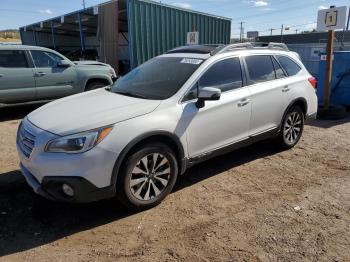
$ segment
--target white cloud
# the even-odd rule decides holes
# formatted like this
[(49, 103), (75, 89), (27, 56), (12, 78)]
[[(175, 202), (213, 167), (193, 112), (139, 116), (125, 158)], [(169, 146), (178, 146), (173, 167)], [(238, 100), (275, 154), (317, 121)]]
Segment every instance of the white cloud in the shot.
[(173, 5), (178, 7), (188, 9), (192, 8), (192, 5), (188, 3), (173, 3)]
[(265, 1), (261, 0), (256, 0), (258, 1), (252, 1), (253, 5), (257, 7), (264, 7), (269, 5), (269, 3)]
[(323, 5), (320, 5), (318, 8), (320, 10), (325, 9), (329, 8)]
[(37, 11), (42, 14), (50, 15), (54, 13), (49, 9), (45, 9)]

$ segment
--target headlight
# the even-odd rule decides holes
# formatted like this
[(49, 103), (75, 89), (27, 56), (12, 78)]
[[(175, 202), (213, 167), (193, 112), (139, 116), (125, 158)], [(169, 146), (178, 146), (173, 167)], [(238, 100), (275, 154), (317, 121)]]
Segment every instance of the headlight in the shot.
[(113, 127), (106, 127), (95, 130), (80, 133), (68, 136), (58, 138), (49, 142), (46, 146), (45, 150), (46, 152), (61, 153), (82, 153), (87, 151), (93, 148), (105, 138), (111, 131)]
[(111, 69), (110, 67), (109, 72), (112, 77), (116, 77), (116, 73), (114, 69), (112, 67)]

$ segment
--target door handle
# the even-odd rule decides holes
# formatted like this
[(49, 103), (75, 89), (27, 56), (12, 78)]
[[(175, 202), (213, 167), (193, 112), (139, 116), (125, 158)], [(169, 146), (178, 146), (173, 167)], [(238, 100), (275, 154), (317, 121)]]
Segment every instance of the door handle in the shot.
[(248, 105), (250, 103), (250, 99), (243, 99), (238, 102), (238, 107), (242, 107)]
[(285, 86), (282, 88), (282, 92), (289, 92), (290, 90), (289, 86)]
[(35, 75), (35, 77), (41, 77), (46, 75), (46, 73), (42, 72), (37, 72)]
[(0, 78), (4, 76), (3, 74), (0, 74)]

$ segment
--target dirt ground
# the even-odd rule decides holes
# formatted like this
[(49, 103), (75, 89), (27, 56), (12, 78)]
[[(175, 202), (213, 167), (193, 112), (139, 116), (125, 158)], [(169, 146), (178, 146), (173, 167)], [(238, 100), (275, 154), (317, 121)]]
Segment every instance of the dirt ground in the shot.
[(123, 209), (115, 199), (87, 205), (69, 205), (50, 202), (36, 197), (20, 175), (15, 147), (15, 134), (20, 119), (36, 107), (28, 106), (19, 108), (0, 109), (0, 261), (184, 261), (350, 261), (350, 117), (341, 121), (315, 121), (307, 126), (302, 140), (296, 148), (282, 152), (277, 150), (267, 141), (203, 163), (189, 170), (178, 182), (175, 190), (161, 205), (145, 212), (133, 213)]

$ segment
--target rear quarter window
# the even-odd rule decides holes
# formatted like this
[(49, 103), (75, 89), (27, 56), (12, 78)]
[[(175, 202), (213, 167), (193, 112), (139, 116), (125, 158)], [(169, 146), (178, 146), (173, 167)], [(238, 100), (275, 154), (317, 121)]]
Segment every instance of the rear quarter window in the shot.
[(301, 71), (302, 68), (295, 62), (291, 59), (285, 56), (277, 56), (277, 58), (279, 62), (286, 72), (287, 72), (288, 76), (293, 76), (297, 74)]
[(27, 60), (25, 55), (25, 51), (21, 50), (0, 50), (0, 67), (7, 68), (24, 68), (28, 67), (28, 65)]

